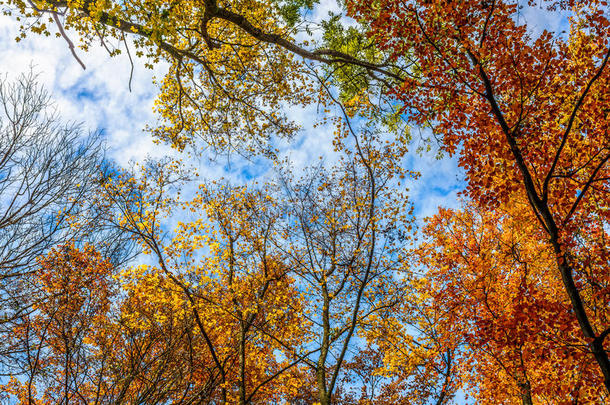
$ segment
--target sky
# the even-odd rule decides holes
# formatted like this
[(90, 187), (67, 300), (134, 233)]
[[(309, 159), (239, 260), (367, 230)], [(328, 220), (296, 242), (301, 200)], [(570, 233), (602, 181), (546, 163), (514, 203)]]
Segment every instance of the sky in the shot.
[[(50, 91), (59, 113), (65, 121), (82, 122), (86, 130), (103, 132), (108, 149), (108, 156), (124, 167), (133, 162), (141, 162), (148, 157), (157, 158), (179, 155), (167, 145), (152, 143), (152, 137), (143, 129), (148, 125), (153, 127), (158, 120), (151, 108), (158, 88), (153, 83), (153, 77), (162, 78), (168, 66), (164, 63), (157, 64), (153, 70), (144, 68), (142, 60), (135, 59), (131, 90), (129, 84), (131, 66), (125, 53), (111, 58), (100, 44), (95, 45), (87, 52), (77, 49), (79, 57), (87, 67), (85, 71), (72, 56), (66, 42), (61, 38), (40, 36), (32, 34), (19, 42), (15, 41), (19, 26), (10, 16), (0, 16), (0, 48), (4, 50), (0, 63), (0, 75), (11, 79), (32, 69), (38, 76), (39, 81)], [(421, 172), (421, 178), (410, 185), (410, 196), (419, 218), (434, 214), (438, 206), (457, 207), (457, 192), (463, 188), (463, 176), (454, 158), (437, 159), (433, 151), (422, 155), (411, 152), (405, 162), (408, 169)], [(291, 119), (304, 124), (301, 133), (290, 143), (283, 142), (281, 154), (299, 171), (322, 156), (325, 161), (333, 161), (332, 129), (312, 127), (317, 118), (316, 106), (307, 108), (293, 108), (287, 112)], [(213, 161), (205, 158), (189, 161), (197, 169), (202, 179), (212, 180), (224, 177), (236, 184), (264, 179), (271, 174), (273, 165), (259, 158), (251, 162), (235, 155), (229, 158), (220, 157)], [(308, 17), (315, 21), (327, 16), (329, 11), (338, 11), (329, 1), (324, 3)], [(67, 32), (71, 39), (77, 44), (78, 34)]]
[[(131, 65), (126, 54), (111, 58), (101, 45), (92, 46), (88, 52), (76, 50), (86, 67), (85, 71), (71, 54), (67, 44), (62, 38), (38, 36), (33, 34), (17, 43), (14, 38), (19, 34), (17, 23), (10, 17), (1, 15), (0, 20), (0, 49), (4, 50), (0, 63), (0, 77), (11, 80), (31, 70), (38, 75), (38, 81), (49, 91), (59, 114), (65, 121), (82, 123), (85, 131), (102, 131), (108, 149), (107, 156), (123, 167), (143, 161), (147, 158), (184, 157), (166, 145), (153, 143), (151, 135), (143, 130), (147, 126), (154, 126), (158, 119), (151, 109), (158, 90), (153, 83), (153, 77), (162, 78), (168, 68), (167, 64), (160, 63), (152, 70), (144, 68), (143, 61), (136, 59), (130, 88)], [(439, 160), (435, 151), (422, 154), (414, 153), (419, 145), (416, 141), (405, 161), (406, 169), (420, 171), (422, 177), (409, 183), (409, 197), (415, 208), (415, 214), (420, 219), (434, 214), (439, 206), (458, 207), (457, 193), (463, 188), (463, 173), (457, 166), (456, 160), (448, 157)], [(316, 105), (306, 108), (293, 108), (286, 114), (296, 122), (303, 123), (303, 129), (292, 142), (280, 142), (281, 150), (280, 156), (286, 158), (297, 172), (322, 159), (328, 163), (337, 159), (332, 146), (333, 128), (312, 127), (317, 118)], [(220, 157), (212, 161), (204, 157), (197, 160), (192, 159), (188, 162), (198, 170), (201, 180), (227, 179), (234, 184), (263, 181), (273, 175), (273, 164), (261, 158), (250, 161), (237, 156)], [(327, 15), (332, 8), (327, 2), (309, 18), (315, 20)], [(138, 257), (138, 264), (154, 264), (153, 257)], [(72, 40), (77, 44), (77, 33), (67, 32)], [(169, 228), (182, 218), (172, 218), (168, 224)], [(418, 139), (418, 129), (414, 128), (412, 132), (414, 139)], [(192, 182), (190, 186), (192, 192), (198, 185)], [(182, 195), (188, 195), (190, 190), (184, 190)]]
[[(161, 78), (169, 66), (163, 63), (157, 64), (153, 70), (145, 69), (142, 61), (136, 58), (130, 90), (129, 85), (131, 68), (128, 57), (124, 54), (111, 58), (100, 44), (92, 46), (88, 52), (76, 50), (86, 67), (85, 71), (72, 56), (66, 42), (61, 38), (31, 35), (17, 44), (18, 25), (12, 17), (0, 15), (0, 47), (3, 51), (0, 60), (0, 76), (11, 79), (31, 69), (38, 74), (39, 80), (51, 93), (58, 111), (65, 121), (82, 122), (86, 130), (103, 132), (108, 148), (108, 156), (122, 166), (127, 166), (132, 162), (141, 162), (148, 157), (177, 156), (177, 152), (166, 145), (153, 143), (151, 136), (143, 130), (147, 126), (154, 126), (158, 119), (151, 109), (157, 90), (153, 82), (153, 77)], [(409, 195), (420, 223), (422, 218), (435, 214), (439, 207), (459, 208), (459, 193), (465, 186), (463, 171), (458, 167), (457, 160), (448, 156), (438, 159), (436, 150), (421, 154), (415, 153), (418, 144), (414, 143), (405, 161), (406, 169), (421, 172), (421, 178), (409, 183)], [(302, 132), (291, 143), (282, 143), (281, 155), (287, 158), (296, 169), (302, 169), (312, 162), (317, 162), (320, 155), (327, 161), (333, 161), (332, 129), (312, 128), (317, 114), (314, 106), (307, 108), (293, 108), (286, 113), (296, 122), (304, 123)], [(222, 157), (212, 161), (205, 158), (189, 162), (198, 168), (200, 179), (212, 180), (224, 177), (237, 184), (265, 179), (271, 175), (273, 165), (261, 159), (249, 161), (233, 155), (229, 160)], [(559, 31), (566, 28), (566, 18), (549, 20), (543, 10), (527, 7), (527, 12), (519, 17), (530, 26), (534, 37), (545, 29)], [(339, 12), (334, 1), (324, 1), (308, 18), (315, 21), (327, 16), (329, 11)], [(414, 140), (418, 139), (418, 128), (412, 128)], [(77, 43), (78, 35), (68, 32), (73, 41)]]

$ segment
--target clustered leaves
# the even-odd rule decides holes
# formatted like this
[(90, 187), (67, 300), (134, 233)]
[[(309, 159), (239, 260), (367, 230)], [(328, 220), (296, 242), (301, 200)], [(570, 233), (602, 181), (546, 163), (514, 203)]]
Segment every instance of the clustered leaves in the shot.
[[(321, 37), (297, 40), (313, 33), (306, 16), (315, 1), (101, 1), (4, 1), (23, 22), (22, 32), (49, 33), (48, 23), (77, 32), (84, 50), (100, 39), (113, 55), (130, 46), (152, 66), (163, 60), (169, 63), (155, 106), (162, 122), (150, 132), (180, 150), (207, 145), (217, 150), (273, 155), (273, 136), (293, 136), (300, 124), (287, 121), (284, 107), (319, 103), (326, 121), (335, 125), (333, 143), (336, 165), (310, 167), (302, 177), (293, 173), (289, 162), (278, 162), (277, 175), (263, 185), (234, 186), (225, 182), (203, 182), (189, 199), (181, 196), (182, 185), (193, 180), (181, 161), (150, 162), (132, 171), (118, 169), (102, 177), (93, 201), (94, 219), (71, 218), (76, 229), (99, 221), (141, 247), (142, 259), (131, 267), (112, 264), (91, 243), (65, 243), (39, 257), (33, 275), (31, 308), (10, 322), (14, 332), (7, 346), (21, 366), (2, 388), (21, 403), (77, 402), (88, 403), (239, 403), (342, 404), (451, 403), (460, 392), (478, 403), (571, 403), (604, 404), (610, 397), (610, 244), (610, 137), (608, 133), (610, 96), (610, 23), (605, 0), (551, 2), (412, 0), (345, 1), (349, 22), (337, 14), (320, 24)], [(404, 184), (418, 177), (404, 168), (410, 139), (404, 121), (430, 132), (444, 153), (457, 155), (467, 183), (459, 209), (443, 209), (425, 221), (420, 241), (414, 238), (415, 222)], [(535, 31), (525, 18), (527, 7), (543, 9), (550, 18), (564, 17), (566, 32)]]

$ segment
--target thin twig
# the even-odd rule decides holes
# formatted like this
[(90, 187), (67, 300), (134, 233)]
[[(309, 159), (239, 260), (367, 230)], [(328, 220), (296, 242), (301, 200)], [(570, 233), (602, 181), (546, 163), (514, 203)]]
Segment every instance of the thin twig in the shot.
[(77, 55), (75, 51), (75, 48), (73, 43), (70, 39), (65, 32), (61, 23), (56, 13), (51, 13), (60, 33), (62, 36), (66, 41), (73, 56), (81, 66), (84, 70), (86, 70), (86, 66), (85, 65)]
[(127, 54), (129, 58), (131, 68), (130, 70), (130, 74), (128, 86), (130, 93), (132, 89), (131, 85), (133, 76), (134, 66), (133, 60), (130, 52), (129, 49), (128, 43), (126, 41), (125, 34), (126, 33), (122, 32), (122, 39), (125, 45)]

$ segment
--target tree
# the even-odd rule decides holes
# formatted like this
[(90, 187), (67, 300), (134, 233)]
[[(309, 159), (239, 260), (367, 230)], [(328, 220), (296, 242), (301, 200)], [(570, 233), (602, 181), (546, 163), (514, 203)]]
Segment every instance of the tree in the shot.
[(315, 375), (318, 402), (324, 405), (333, 403), (338, 400), (336, 391), (348, 389), (348, 384), (341, 387), (346, 375), (354, 373), (348, 363), (365, 347), (357, 342), (357, 337), (364, 337), (372, 319), (382, 311), (392, 311), (399, 303), (402, 284), (398, 281), (404, 245), (408, 238), (406, 229), (411, 223), (408, 201), (401, 193), (389, 186), (398, 175), (407, 175), (397, 166), (404, 154), (403, 144), (385, 144), (377, 135), (357, 136), (344, 124), (335, 143), (343, 158), (330, 172), (319, 168), (309, 176), (296, 182), (285, 175), (283, 181), (287, 216), (280, 247), (288, 257), (287, 263), (304, 289), (304, 299), (313, 324), (311, 333), (317, 338), (310, 345), (312, 352), (304, 361), (312, 370)]
[(94, 366), (105, 353), (96, 353), (90, 350), (92, 335), (101, 333), (100, 327), (110, 308), (112, 292), (112, 264), (89, 245), (80, 250), (69, 244), (52, 250), (38, 260), (38, 270), (33, 272), (36, 300), (32, 312), (23, 316), (8, 338), (13, 345), (24, 348), (24, 369), (20, 376), (26, 380), (22, 382), (15, 378), (3, 389), (16, 395), (22, 403), (32, 403), (38, 394), (45, 402), (68, 403), (76, 400), (85, 402), (99, 392), (99, 380), (98, 369)]
[[(587, 349), (588, 343), (579, 332), (578, 322), (570, 312), (570, 301), (563, 291), (562, 281), (553, 264), (554, 258), (541, 231), (523, 202), (500, 207), (495, 213), (484, 210), (472, 203), (464, 205), (461, 211), (443, 210), (430, 220), (425, 230), (429, 239), (416, 250), (420, 261), (428, 270), (423, 290), (431, 292), (432, 304), (443, 316), (438, 319), (437, 329), (446, 345), (455, 345), (459, 348), (454, 359), (455, 366), (461, 386), (473, 394), (479, 403), (520, 402), (524, 404), (560, 401), (564, 403), (603, 403), (607, 398), (593, 357)], [(607, 319), (607, 295), (586, 296), (599, 319)], [(607, 274), (598, 281), (608, 284)]]
[(320, 93), (308, 78), (310, 72), (298, 59), (341, 65), (353, 65), (363, 68), (355, 73), (375, 78), (380, 74), (397, 77), (388, 63), (379, 54), (374, 62), (368, 62), (331, 47), (308, 48), (306, 40), (302, 45), (293, 40), (299, 25), (295, 24), (294, 13), (302, 5), (308, 7), (315, 2), (289, 1), (264, 2), (253, 0), (220, 3), (214, 0), (200, 2), (180, 1), (138, 1), (132, 2), (87, 0), (80, 2), (46, 0), (42, 1), (4, 0), (9, 10), (29, 23), (23, 25), (19, 40), (29, 32), (50, 34), (48, 23), (55, 23), (75, 56), (75, 48), (64, 29), (74, 29), (82, 38), (82, 48), (86, 50), (92, 42), (101, 39), (112, 56), (121, 53), (119, 48), (108, 49), (113, 39), (123, 43), (131, 56), (127, 39), (132, 38), (136, 56), (147, 56), (149, 66), (163, 59), (171, 63), (170, 70), (161, 82), (156, 107), (164, 122), (152, 131), (155, 136), (181, 149), (190, 144), (199, 147), (198, 140), (219, 150), (235, 150), (241, 153), (268, 149), (266, 143), (271, 135), (290, 136), (299, 126), (287, 121), (281, 105), (299, 105), (318, 100)]
[[(0, 84), (0, 225), (0, 335), (6, 336), (11, 333), (15, 322), (32, 310), (33, 298), (30, 277), (36, 270), (37, 265), (36, 258), (55, 246), (72, 240), (93, 241), (110, 235), (111, 230), (102, 230), (100, 224), (95, 222), (95, 209), (87, 201), (103, 176), (104, 152), (100, 134), (85, 135), (77, 124), (64, 124), (55, 112), (48, 93), (36, 83), (35, 75), (31, 74), (19, 77), (14, 83), (3, 79)], [(120, 262), (129, 253), (129, 244), (123, 244), (120, 237), (115, 235), (107, 240), (111, 243), (100, 244), (100, 248), (113, 255), (113, 261)], [(22, 355), (4, 344), (7, 340), (3, 338), (0, 359), (4, 366), (10, 368), (21, 362), (16, 358)], [(77, 229), (72, 226), (76, 215), (88, 224)]]
[[(515, 200), (526, 199), (539, 227), (550, 240), (548, 247), (571, 303), (571, 311), (610, 391), (610, 366), (607, 337), (610, 331), (607, 320), (601, 316), (590, 297), (604, 293), (605, 282), (590, 276), (608, 272), (606, 248), (599, 248), (607, 238), (610, 147), (608, 133), (608, 89), (610, 74), (607, 65), (610, 55), (607, 7), (605, 2), (590, 1), (540, 4), (551, 15), (572, 9), (569, 33), (551, 33), (546, 31), (534, 36), (522, 19), (519, 3), (510, 1), (449, 3), (443, 0), (427, 2), (393, 1), (380, 2), (347, 2), (352, 15), (371, 24), (370, 34), (380, 46), (395, 58), (408, 58), (416, 62), (411, 75), (392, 91), (405, 104), (404, 110), (416, 124), (431, 127), (442, 140), (444, 150), (450, 153), (460, 152), (460, 165), (466, 169), (469, 197), (489, 210)], [(593, 265), (587, 252), (590, 248), (600, 252)]]
[[(276, 237), (279, 214), (266, 190), (251, 190), (223, 185), (201, 185), (198, 194), (190, 201), (182, 202), (169, 190), (185, 177), (175, 162), (147, 165), (138, 179), (127, 173), (108, 183), (101, 199), (118, 208), (118, 214), (112, 219), (117, 226), (132, 236), (156, 262), (155, 266), (141, 265), (123, 272), (123, 284), (135, 313), (124, 313), (129, 328), (138, 332), (144, 342), (149, 334), (164, 336), (166, 340), (175, 339), (177, 331), (184, 330), (178, 339), (182, 348), (178, 353), (184, 360), (173, 359), (163, 367), (161, 376), (170, 378), (174, 390), (163, 393), (163, 400), (189, 400), (216, 403), (257, 403), (267, 398), (285, 399), (295, 395), (301, 383), (296, 377), (302, 356), (301, 345), (308, 340), (308, 321), (304, 318), (302, 295), (295, 289), (293, 277), (288, 271), (281, 254), (273, 249), (272, 239)], [(167, 238), (162, 223), (163, 217), (182, 207), (196, 219), (178, 223), (171, 239)], [(155, 383), (150, 390), (158, 390)]]

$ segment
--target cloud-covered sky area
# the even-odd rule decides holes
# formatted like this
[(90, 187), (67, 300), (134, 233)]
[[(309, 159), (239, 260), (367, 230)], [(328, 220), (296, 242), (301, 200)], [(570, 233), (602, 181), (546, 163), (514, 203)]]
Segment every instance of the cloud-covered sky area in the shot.
[[(155, 126), (158, 119), (152, 109), (157, 90), (152, 78), (162, 78), (168, 67), (165, 63), (156, 64), (154, 70), (146, 69), (142, 60), (135, 59), (132, 76), (130, 60), (125, 53), (111, 58), (100, 44), (93, 44), (88, 53), (77, 49), (77, 53), (86, 66), (85, 71), (72, 56), (66, 42), (61, 38), (31, 35), (19, 42), (14, 41), (19, 34), (19, 25), (13, 18), (2, 15), (0, 19), (0, 47), (2, 54), (0, 61), (0, 75), (12, 79), (32, 69), (38, 76), (39, 81), (51, 92), (59, 114), (65, 121), (82, 122), (85, 130), (103, 132), (108, 149), (108, 157), (125, 167), (132, 162), (141, 162), (148, 157), (155, 158), (179, 155), (167, 145), (154, 143), (151, 135), (143, 130), (147, 126)], [(465, 186), (463, 171), (458, 166), (457, 159), (446, 155), (439, 158), (434, 144), (429, 152), (416, 153), (420, 140), (420, 129), (412, 128), (413, 144), (404, 164), (406, 169), (420, 172), (422, 176), (408, 184), (410, 197), (420, 224), (423, 217), (434, 215), (440, 207), (459, 208), (459, 193)], [(331, 162), (335, 160), (332, 142), (333, 128), (313, 125), (320, 117), (315, 105), (305, 108), (294, 107), (286, 113), (294, 121), (302, 125), (302, 132), (294, 140), (278, 142), (281, 157), (285, 157), (297, 172), (321, 160)], [(239, 156), (221, 157), (211, 160), (205, 157), (196, 160), (191, 158), (190, 163), (197, 168), (201, 179), (212, 180), (223, 177), (236, 184), (265, 180), (273, 175), (273, 163), (261, 158), (248, 160)], [(526, 13), (518, 16), (521, 22), (527, 23), (534, 38), (546, 29), (558, 32), (567, 27), (567, 18), (548, 20), (544, 10), (528, 8)], [(314, 21), (323, 19), (330, 12), (339, 12), (335, 1), (323, 1), (315, 11), (308, 14), (307, 19)], [(77, 43), (77, 34), (69, 32), (70, 37)]]
[[(126, 53), (111, 58), (100, 44), (94, 44), (87, 53), (77, 48), (77, 53), (86, 66), (85, 71), (72, 56), (67, 44), (62, 38), (38, 36), (33, 34), (17, 43), (18, 25), (12, 17), (0, 16), (0, 46), (4, 53), (0, 61), (0, 74), (11, 79), (31, 69), (38, 74), (39, 81), (50, 91), (59, 113), (65, 121), (82, 122), (87, 131), (103, 131), (108, 149), (108, 156), (123, 166), (142, 161), (147, 157), (157, 158), (178, 154), (166, 145), (153, 143), (152, 138), (144, 129), (147, 125), (154, 126), (157, 120), (152, 108), (157, 89), (153, 83), (153, 77), (161, 78), (168, 67), (163, 63), (157, 64), (154, 70), (146, 69), (142, 60), (135, 59), (130, 91), (129, 87), (131, 66)], [(438, 160), (434, 151), (421, 154), (414, 153), (418, 145), (414, 144), (405, 162), (406, 168), (421, 172), (421, 177), (409, 185), (411, 199), (418, 217), (433, 215), (439, 206), (458, 207), (457, 194), (464, 187), (462, 171), (458, 168), (456, 159), (447, 157)], [(301, 133), (290, 142), (281, 142), (281, 155), (287, 158), (297, 171), (319, 160), (333, 161), (332, 128), (312, 127), (319, 117), (316, 106), (303, 109), (293, 108), (287, 112), (289, 117), (303, 126)], [(200, 178), (211, 180), (224, 177), (235, 183), (263, 180), (273, 172), (273, 164), (263, 159), (246, 160), (238, 156), (228, 158), (218, 157), (213, 161), (203, 158), (190, 162), (199, 170)], [(328, 15), (328, 11), (339, 11), (326, 1), (307, 18), (318, 21)], [(69, 36), (77, 43), (77, 34), (68, 32)], [(414, 128), (413, 132), (416, 142), (418, 130)]]

